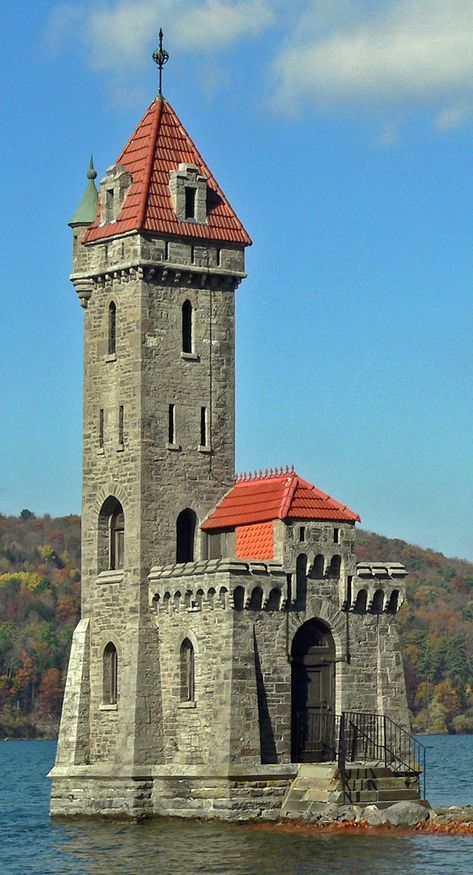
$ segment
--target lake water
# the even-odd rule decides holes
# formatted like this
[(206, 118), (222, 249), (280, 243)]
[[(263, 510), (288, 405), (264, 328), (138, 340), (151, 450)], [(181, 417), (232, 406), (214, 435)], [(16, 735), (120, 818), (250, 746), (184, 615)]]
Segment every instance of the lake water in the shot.
[[(253, 830), (240, 825), (158, 820), (139, 824), (80, 821), (54, 823), (48, 816), (49, 782), (46, 775), (54, 761), (55, 743), (47, 741), (0, 741), (0, 875), (168, 875), (359, 875), (473, 875), (473, 836), (438, 836), (314, 835), (306, 836)], [(434, 806), (473, 803), (473, 736), (432, 736), (421, 739), (429, 747), (428, 797)]]

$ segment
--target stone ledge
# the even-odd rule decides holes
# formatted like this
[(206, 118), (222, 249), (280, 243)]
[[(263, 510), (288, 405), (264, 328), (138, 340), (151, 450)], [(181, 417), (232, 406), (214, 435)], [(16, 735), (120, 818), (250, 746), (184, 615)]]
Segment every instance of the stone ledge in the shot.
[(84, 765), (75, 764), (70, 766), (60, 765), (54, 766), (47, 776), (53, 779), (83, 778), (93, 780), (109, 779), (115, 781), (131, 780), (174, 779), (183, 779), (194, 778), (228, 780), (267, 780), (290, 779), (296, 776), (299, 764), (295, 763), (275, 764), (250, 764), (246, 765), (218, 764), (186, 765), (188, 764), (148, 765), (140, 766), (101, 762), (96, 764)]

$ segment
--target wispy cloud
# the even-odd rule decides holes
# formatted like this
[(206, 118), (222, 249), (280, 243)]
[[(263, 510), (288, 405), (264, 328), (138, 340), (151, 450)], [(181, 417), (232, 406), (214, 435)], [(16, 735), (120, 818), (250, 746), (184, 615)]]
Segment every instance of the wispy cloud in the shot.
[[(295, 26), (290, 41), (290, 50), (275, 62), (273, 73), (276, 84), (276, 103), (298, 107), (311, 102), (321, 108), (342, 107), (351, 110), (381, 109), (398, 113), (401, 108), (429, 107), (434, 111), (439, 129), (461, 123), (466, 117), (465, 104), (473, 105), (473, 3), (469, 0), (390, 0), (384, 3), (361, 3), (354, 0), (312, 0)], [(463, 109), (459, 111), (459, 98)]]
[[(447, 131), (473, 118), (473, 0), (292, 0), (289, 16), (283, 0), (82, 0), (66, 0), (56, 6), (49, 24), (50, 44), (69, 50), (72, 33), (91, 66), (109, 75), (118, 101), (123, 103), (138, 88), (138, 79), (149, 58), (160, 25), (165, 29), (168, 45), (182, 53), (206, 53), (205, 76), (199, 77), (202, 86), (214, 91), (223, 82), (237, 81), (237, 77), (227, 75), (223, 66), (224, 52), (238, 41), (261, 38), (260, 92), (269, 86), (274, 105), (287, 114), (295, 114), (302, 108), (331, 109), (360, 116), (364, 121), (371, 112), (382, 118), (377, 144), (391, 144), (397, 140), (400, 120), (406, 111), (429, 110), (438, 131)], [(284, 38), (275, 40), (276, 25)]]

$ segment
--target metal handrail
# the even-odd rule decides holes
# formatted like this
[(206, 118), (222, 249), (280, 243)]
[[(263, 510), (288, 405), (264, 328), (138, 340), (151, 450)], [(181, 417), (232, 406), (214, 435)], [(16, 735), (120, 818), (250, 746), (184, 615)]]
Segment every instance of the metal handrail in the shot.
[(422, 798), (426, 798), (426, 747), (406, 730), (388, 716), (374, 713), (348, 711), (336, 716), (330, 713), (310, 715), (302, 711), (293, 714), (293, 757), (296, 761), (304, 749), (310, 753), (312, 749), (331, 754), (337, 762), (345, 802), (347, 795), (347, 763), (359, 761), (378, 761), (398, 772), (407, 772), (417, 775)]

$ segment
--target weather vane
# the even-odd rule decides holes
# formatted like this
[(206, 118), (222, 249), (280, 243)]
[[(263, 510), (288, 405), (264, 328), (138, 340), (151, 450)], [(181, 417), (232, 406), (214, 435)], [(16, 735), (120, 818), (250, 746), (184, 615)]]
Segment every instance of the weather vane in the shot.
[(161, 27), (159, 34), (159, 47), (154, 52), (152, 57), (155, 62), (158, 66), (159, 70), (159, 95), (162, 96), (162, 73), (163, 67), (169, 59), (169, 55), (167, 51), (163, 47), (163, 32)]

